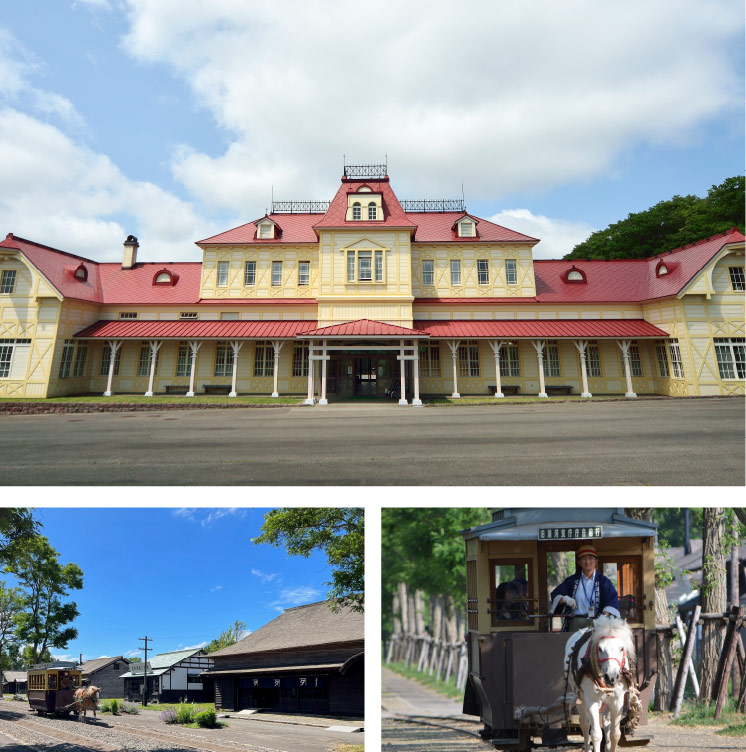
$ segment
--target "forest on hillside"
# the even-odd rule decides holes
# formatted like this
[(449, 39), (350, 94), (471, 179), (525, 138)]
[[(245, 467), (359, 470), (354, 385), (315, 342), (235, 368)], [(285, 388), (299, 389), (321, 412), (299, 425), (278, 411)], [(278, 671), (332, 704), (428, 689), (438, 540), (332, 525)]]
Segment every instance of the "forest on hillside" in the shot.
[(647, 210), (629, 214), (626, 218), (595, 232), (585, 241), (576, 246), (564, 259), (602, 259), (647, 258), (717, 234), (735, 227), (744, 232), (745, 203), (744, 176), (729, 177), (721, 185), (713, 185), (704, 198), (691, 195), (674, 197), (660, 202)]

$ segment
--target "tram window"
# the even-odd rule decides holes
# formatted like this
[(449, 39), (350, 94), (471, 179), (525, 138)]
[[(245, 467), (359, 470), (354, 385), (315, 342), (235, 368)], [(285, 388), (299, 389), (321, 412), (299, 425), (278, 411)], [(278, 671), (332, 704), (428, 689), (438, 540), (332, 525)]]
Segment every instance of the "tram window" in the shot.
[(641, 556), (623, 556), (611, 558), (602, 555), (602, 572), (613, 582), (619, 597), (620, 613), (622, 617), (633, 623), (641, 622), (643, 617), (641, 607), (644, 601), (642, 589), (641, 566)]
[(49, 674), (48, 679), (48, 689), (51, 690), (56, 690), (57, 688), (57, 675), (55, 674)]
[(491, 591), (494, 595), (490, 602), (491, 621), (493, 626), (509, 626), (530, 624), (529, 615), (532, 610), (533, 595), (530, 584), (532, 581), (531, 560), (515, 559), (513, 560), (491, 560)]

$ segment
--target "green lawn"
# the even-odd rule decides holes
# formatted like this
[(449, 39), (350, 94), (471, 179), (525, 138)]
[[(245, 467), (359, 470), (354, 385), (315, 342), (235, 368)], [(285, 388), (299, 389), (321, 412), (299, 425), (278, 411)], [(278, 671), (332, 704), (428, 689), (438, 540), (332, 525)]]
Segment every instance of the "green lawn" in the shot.
[(439, 693), (456, 700), (463, 699), (463, 691), (456, 688), (454, 678), (448, 683), (430, 676), (428, 674), (419, 672), (411, 668), (407, 668), (403, 663), (387, 663), (385, 667), (409, 679), (411, 679)]
[(694, 702), (685, 702), (681, 713), (677, 719), (671, 721), (672, 725), (689, 726), (724, 726), (716, 733), (731, 736), (746, 736), (746, 723), (742, 714), (735, 710), (736, 698), (730, 698), (726, 703), (719, 719), (714, 719), (715, 704), (711, 703), (705, 707)]
[(157, 395), (145, 398), (142, 394), (134, 395), (115, 394), (110, 397), (104, 397), (100, 395), (87, 395), (65, 396), (46, 398), (24, 398), (6, 397), (0, 398), (0, 403), (22, 403), (26, 402), (41, 403), (68, 403), (111, 404), (191, 404), (195, 403), (202, 404), (230, 405), (234, 404), (257, 405), (296, 405), (301, 404), (305, 398), (295, 397), (239, 396), (234, 398), (202, 395), (193, 397)]

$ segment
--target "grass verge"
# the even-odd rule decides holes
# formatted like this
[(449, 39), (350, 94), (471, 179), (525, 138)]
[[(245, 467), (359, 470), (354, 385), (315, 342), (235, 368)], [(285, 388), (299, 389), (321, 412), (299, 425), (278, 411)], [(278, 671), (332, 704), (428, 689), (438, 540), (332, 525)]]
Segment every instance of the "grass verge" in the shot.
[(719, 733), (736, 736), (746, 735), (746, 724), (743, 719), (743, 714), (736, 712), (736, 698), (730, 698), (726, 703), (720, 718), (714, 719), (715, 704), (702, 705), (692, 702), (685, 702), (683, 710), (677, 719), (671, 721), (671, 725), (686, 726), (726, 726)]
[(342, 744), (334, 747), (332, 752), (364, 752), (364, 745), (360, 744)]
[(145, 397), (141, 395), (131, 395), (117, 394), (110, 397), (104, 397), (100, 395), (86, 395), (66, 396), (47, 398), (0, 398), (0, 404), (21, 403), (31, 402), (44, 404), (67, 403), (114, 404), (205, 404), (231, 405), (235, 404), (260, 405), (295, 405), (302, 404), (304, 398), (298, 397), (283, 397), (273, 398), (265, 396), (256, 397), (248, 396), (238, 396), (234, 398), (209, 396), (197, 396), (193, 397), (156, 395), (152, 397)]
[(402, 663), (387, 663), (385, 667), (409, 679), (411, 679), (426, 687), (455, 700), (461, 700), (463, 697), (463, 691), (458, 689), (452, 681), (447, 683), (441, 680), (407, 667)]

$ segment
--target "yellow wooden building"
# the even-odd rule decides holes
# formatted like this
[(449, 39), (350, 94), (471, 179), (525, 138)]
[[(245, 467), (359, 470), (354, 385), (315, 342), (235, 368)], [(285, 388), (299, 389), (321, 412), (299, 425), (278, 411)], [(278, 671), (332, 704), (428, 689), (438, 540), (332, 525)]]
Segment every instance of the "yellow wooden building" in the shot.
[(354, 396), (392, 397), (401, 404), (420, 405), (422, 396), (503, 395), (608, 394), (727, 395), (744, 393), (744, 235), (735, 229), (649, 259), (606, 261), (534, 261), (532, 251), (538, 240), (469, 214), (461, 201), (399, 201), (392, 189), (384, 166), (346, 166), (339, 190), (330, 202), (274, 202), (271, 212), (253, 222), (200, 241), (201, 262), (167, 263), (138, 260), (139, 242), (131, 235), (124, 243), (122, 263), (100, 263), (9, 234), (0, 244), (0, 397), (41, 397), (86, 393), (300, 395), (310, 404)]

